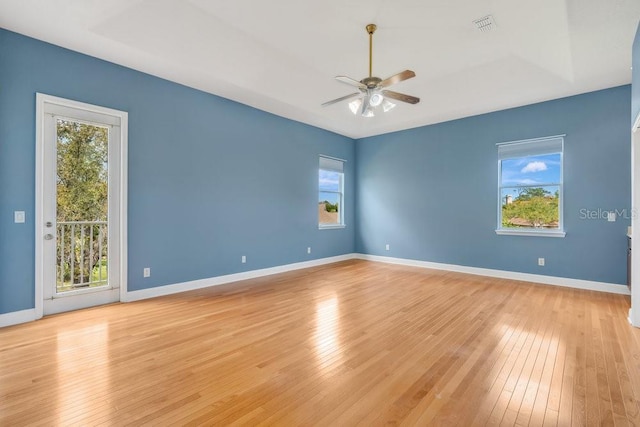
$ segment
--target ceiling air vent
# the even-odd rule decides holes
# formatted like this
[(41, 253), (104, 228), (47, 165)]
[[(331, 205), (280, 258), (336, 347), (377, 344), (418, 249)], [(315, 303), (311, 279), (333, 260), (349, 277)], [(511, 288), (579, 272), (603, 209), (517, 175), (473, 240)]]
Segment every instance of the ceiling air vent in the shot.
[(494, 19), (492, 15), (487, 15), (487, 16), (474, 20), (473, 22), (476, 26), (479, 31), (484, 32), (488, 32), (494, 29), (496, 26)]

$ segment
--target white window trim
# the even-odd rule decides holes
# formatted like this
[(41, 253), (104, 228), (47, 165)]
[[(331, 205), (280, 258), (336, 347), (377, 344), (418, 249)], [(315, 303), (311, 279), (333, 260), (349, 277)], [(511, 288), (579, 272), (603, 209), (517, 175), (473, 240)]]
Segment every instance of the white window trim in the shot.
[(318, 229), (320, 230), (337, 229), (341, 229), (346, 228), (346, 224), (330, 224), (322, 225), (324, 224), (319, 224)]
[(498, 159), (498, 191), (497, 227), (495, 231), (496, 235), (526, 236), (529, 237), (546, 237), (563, 238), (567, 235), (564, 229), (564, 211), (563, 207), (564, 201), (564, 196), (563, 192), (564, 186), (564, 139), (566, 134), (552, 136), (499, 143), (495, 146), (510, 144), (515, 144), (530, 143), (555, 139), (562, 138), (562, 150), (560, 153), (561, 162), (560, 177), (560, 184), (553, 184), (558, 186), (559, 197), (558, 216), (558, 229), (516, 228), (518, 229), (502, 228), (502, 221), (501, 178), (502, 172), (502, 167), (501, 163), (502, 159)]
[(496, 234), (501, 235), (525, 236), (542, 237), (557, 237), (562, 238), (566, 236), (566, 232), (560, 230), (556, 231), (549, 230), (545, 230), (529, 229), (523, 228), (518, 230), (500, 229), (495, 229)]

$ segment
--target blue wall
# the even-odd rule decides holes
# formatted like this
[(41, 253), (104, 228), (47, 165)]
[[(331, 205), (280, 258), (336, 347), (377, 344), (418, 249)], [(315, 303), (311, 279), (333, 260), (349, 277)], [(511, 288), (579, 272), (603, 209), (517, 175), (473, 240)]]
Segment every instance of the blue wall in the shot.
[[(324, 154), (346, 159), (346, 195), (354, 194), (354, 142), (348, 138), (272, 115), (237, 103), (0, 29), (0, 314), (34, 307), (35, 103), (35, 93), (39, 92), (126, 111), (129, 115), (128, 247), (129, 289), (134, 290), (354, 252), (354, 198), (347, 197), (345, 209), (347, 228), (338, 230), (317, 230), (317, 205), (318, 155)], [(13, 224), (14, 210), (26, 210), (26, 224)], [(142, 277), (143, 267), (152, 267), (152, 276), (146, 279)], [(247, 255), (247, 264), (240, 264), (241, 255)], [(312, 254), (307, 256), (306, 247), (312, 246)]]
[(632, 120), (634, 123), (636, 118), (640, 113), (640, 23), (639, 23), (635, 37), (632, 50)]
[[(630, 221), (580, 220), (580, 209), (630, 209), (630, 133), (628, 121), (632, 90), (627, 86), (356, 141), (279, 117), (205, 93), (0, 29), (0, 314), (34, 307), (35, 97), (36, 91), (129, 112), (129, 162), (128, 211), (129, 289), (135, 290), (354, 252), (618, 283), (625, 283), (625, 233)], [(565, 133), (565, 239), (495, 236), (497, 201), (497, 142)], [(319, 153), (346, 159), (346, 230), (317, 230), (317, 170)], [(26, 224), (13, 224), (14, 210), (26, 210)], [(634, 47), (634, 81), (638, 81), (638, 35)], [(633, 111), (640, 110), (639, 84), (635, 84)], [(152, 267), (152, 278), (142, 279), (142, 268)], [(536, 266), (537, 257), (546, 257), (546, 267)], [(241, 254), (248, 257), (247, 265), (239, 263)], [(313, 246), (313, 255), (306, 255), (306, 246)]]
[[(626, 280), (626, 227), (631, 224), (629, 217), (610, 223), (604, 219), (588, 220), (580, 218), (580, 209), (630, 210), (630, 138), (629, 115), (631, 91), (629, 85), (606, 90), (385, 135), (358, 140), (356, 147), (356, 180), (358, 184), (356, 250), (362, 253), (469, 266), (624, 284)], [(496, 235), (497, 217), (497, 143), (566, 133), (564, 155), (564, 204), (565, 238), (527, 237)], [(546, 257), (546, 267), (537, 267), (537, 257)], [(388, 242), (391, 251), (383, 250)]]

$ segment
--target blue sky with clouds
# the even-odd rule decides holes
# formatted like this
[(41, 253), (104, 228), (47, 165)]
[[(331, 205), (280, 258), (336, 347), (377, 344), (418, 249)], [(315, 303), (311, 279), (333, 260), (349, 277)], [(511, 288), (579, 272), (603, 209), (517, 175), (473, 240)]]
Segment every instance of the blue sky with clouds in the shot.
[(550, 194), (553, 194), (560, 189), (558, 185), (547, 185), (560, 183), (561, 171), (561, 154), (549, 154), (545, 155), (533, 156), (511, 159), (502, 160), (501, 187), (501, 200), (502, 204), (506, 203), (506, 196), (510, 194), (515, 199), (520, 193), (523, 186), (541, 187)]
[(502, 160), (501, 186), (542, 186), (545, 184), (555, 184), (560, 183), (561, 161), (560, 154), (549, 154)]
[(333, 192), (340, 191), (340, 173), (320, 169), (319, 172), (319, 202), (325, 201), (325, 200), (331, 203), (336, 203), (339, 199), (339, 195)]

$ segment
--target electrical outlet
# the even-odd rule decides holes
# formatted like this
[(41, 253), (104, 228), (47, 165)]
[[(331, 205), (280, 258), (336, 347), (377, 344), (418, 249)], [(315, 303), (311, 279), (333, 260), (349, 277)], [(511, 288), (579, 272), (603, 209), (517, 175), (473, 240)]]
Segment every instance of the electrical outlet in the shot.
[(311, 254), (311, 247), (307, 247), (307, 254)]
[(538, 258), (538, 266), (545, 266), (545, 258)]
[(244, 254), (241, 258), (241, 262), (244, 263), (246, 263), (246, 257)]
[(614, 211), (610, 211), (612, 212), (608, 212), (607, 219), (610, 222), (615, 222), (616, 220), (616, 212)]
[(150, 268), (144, 268), (143, 271), (143, 277), (150, 277), (151, 273), (151, 272)]
[(385, 249), (387, 251), (391, 250), (390, 249), (390, 245), (388, 244), (386, 244)]
[(25, 211), (14, 211), (14, 223), (25, 223)]

